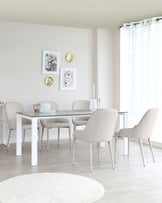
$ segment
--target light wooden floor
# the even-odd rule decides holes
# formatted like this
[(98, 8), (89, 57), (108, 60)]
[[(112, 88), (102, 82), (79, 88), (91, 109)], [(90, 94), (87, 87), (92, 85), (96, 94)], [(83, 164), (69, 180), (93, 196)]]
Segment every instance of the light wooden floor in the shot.
[(0, 146), (0, 181), (4, 180), (10, 177), (25, 174), (41, 172), (60, 172), (78, 174), (92, 178), (102, 183), (105, 189), (105, 194), (102, 199), (97, 202), (100, 203), (162, 203), (162, 149), (154, 148), (156, 163), (153, 163), (150, 151), (148, 147), (144, 145), (144, 151), (146, 162), (146, 168), (143, 167), (140, 154), (139, 146), (135, 143), (131, 143), (131, 154), (130, 158), (122, 155), (122, 140), (119, 141), (118, 146), (119, 151), (118, 154), (118, 159), (115, 170), (113, 172), (111, 165), (108, 147), (101, 149), (101, 162), (97, 164), (97, 151), (96, 146), (94, 146), (93, 155), (94, 153), (93, 160), (94, 169), (93, 174), (89, 172), (89, 150), (87, 143), (77, 141), (77, 158), (76, 165), (72, 167), (72, 151), (69, 149), (68, 140), (60, 140), (60, 147), (57, 146), (57, 141), (52, 141), (50, 144), (50, 149), (48, 153), (44, 142), (43, 150), (39, 152), (39, 165), (32, 167), (30, 164), (30, 143), (26, 143), (24, 148), (22, 157), (15, 157), (15, 144), (12, 144), (8, 152), (3, 146)]

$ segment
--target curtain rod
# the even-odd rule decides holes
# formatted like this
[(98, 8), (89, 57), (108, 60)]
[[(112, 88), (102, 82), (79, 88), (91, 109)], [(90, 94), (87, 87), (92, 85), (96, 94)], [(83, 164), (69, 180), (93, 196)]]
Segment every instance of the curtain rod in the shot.
[[(154, 20), (157, 21), (158, 21), (162, 20), (162, 17), (158, 17)], [(135, 22), (134, 25), (140, 24), (140, 22)], [(124, 26), (122, 25), (118, 28), (122, 28)], [(127, 26), (131, 26), (129, 23)], [(144, 20), (140, 20), (143, 21), (144, 21)], [(144, 19), (146, 20), (148, 19)]]

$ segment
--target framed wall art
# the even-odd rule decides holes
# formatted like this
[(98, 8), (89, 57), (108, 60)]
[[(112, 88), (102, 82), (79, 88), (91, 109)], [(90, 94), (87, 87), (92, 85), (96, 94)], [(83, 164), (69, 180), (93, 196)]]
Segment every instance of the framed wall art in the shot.
[(43, 60), (42, 73), (45, 74), (59, 74), (60, 62), (60, 52), (50, 51), (43, 51)]
[(63, 90), (74, 90), (76, 89), (77, 79), (77, 72), (76, 68), (61, 68), (60, 81), (60, 89)]

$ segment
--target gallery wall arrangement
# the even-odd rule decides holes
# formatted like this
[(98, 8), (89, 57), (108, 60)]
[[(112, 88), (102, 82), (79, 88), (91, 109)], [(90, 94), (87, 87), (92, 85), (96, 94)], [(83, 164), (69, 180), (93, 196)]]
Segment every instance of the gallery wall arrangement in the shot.
[[(45, 50), (43, 51), (42, 74), (47, 74), (52, 75), (50, 74), (60, 75), (59, 80), (60, 78), (60, 90), (76, 90), (77, 78), (77, 72), (76, 68), (71, 68), (65, 67), (67, 68), (60, 67), (60, 56), (61, 56), (60, 52), (54, 51), (47, 51)], [(45, 84), (49, 87), (50, 87), (54, 84), (54, 80), (53, 77), (50, 76), (45, 78)], [(72, 53), (67, 53), (65, 56), (66, 61), (70, 63), (74, 60), (74, 57)]]

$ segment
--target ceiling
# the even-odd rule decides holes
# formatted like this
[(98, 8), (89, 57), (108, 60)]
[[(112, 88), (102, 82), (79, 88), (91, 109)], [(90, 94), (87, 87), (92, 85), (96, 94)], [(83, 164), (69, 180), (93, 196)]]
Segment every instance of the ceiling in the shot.
[(162, 16), (162, 0), (100, 0), (0, 0), (0, 21), (7, 21), (29, 23), (39, 24), (56, 25), (63, 26), (80, 27), (95, 28), (99, 27), (112, 28), (116, 28), (124, 23), (129, 22), (136, 21), (155, 16)]

